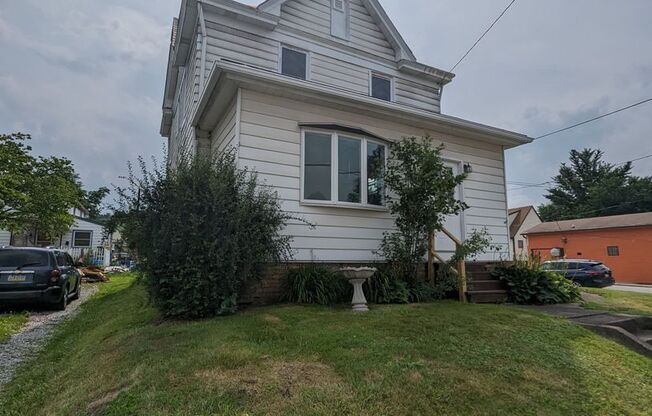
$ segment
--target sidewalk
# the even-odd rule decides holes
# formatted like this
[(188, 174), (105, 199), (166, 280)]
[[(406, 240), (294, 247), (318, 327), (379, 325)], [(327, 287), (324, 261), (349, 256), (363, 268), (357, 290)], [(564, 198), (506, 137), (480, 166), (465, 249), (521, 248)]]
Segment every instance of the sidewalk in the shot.
[(602, 311), (587, 310), (576, 304), (568, 304), (564, 305), (548, 305), (542, 306), (522, 305), (517, 307), (567, 319), (598, 334), (611, 339), (647, 357), (652, 359), (652, 317), (645, 317), (633, 315), (616, 314)]
[(652, 295), (652, 285), (648, 285), (626, 284), (618, 284), (605, 288), (605, 289), (617, 291), (623, 291), (640, 293), (644, 293)]

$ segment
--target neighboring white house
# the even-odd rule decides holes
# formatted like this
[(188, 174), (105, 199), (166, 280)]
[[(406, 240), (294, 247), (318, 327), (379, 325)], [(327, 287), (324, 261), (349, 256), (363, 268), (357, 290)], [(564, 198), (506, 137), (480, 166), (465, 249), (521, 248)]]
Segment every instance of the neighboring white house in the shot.
[(529, 259), (529, 249), (527, 237), (524, 233), (535, 226), (542, 223), (541, 219), (535, 208), (531, 206), (509, 209), (510, 248), (510, 252), (512, 253), (514, 259)]
[[(377, 0), (269, 0), (254, 8), (229, 0), (183, 0), (179, 18), (174, 21), (165, 89), (161, 134), (168, 138), (169, 164), (174, 165), (184, 150), (192, 154), (236, 148), (239, 166), (258, 171), (260, 179), (278, 191), (283, 209), (316, 224), (314, 229), (300, 222), (292, 222), (285, 232), (292, 235), (296, 261), (341, 262), (373, 262), (384, 232), (393, 228), (393, 220), (385, 205), (383, 183), (375, 168), (386, 163), (388, 144), (407, 136), (430, 136), (445, 146), (444, 155), (453, 170), (469, 174), (458, 194), (470, 207), (462, 216), (448, 219), (447, 228), (462, 238), (477, 229), (487, 228), (499, 252), (484, 254), (482, 261), (510, 256), (504, 154), (505, 150), (532, 141), (527, 136), (440, 114), (440, 103), (444, 87), (455, 75), (418, 62)], [(443, 255), (452, 252), (453, 244), (442, 236), (435, 245)], [(432, 39), (434, 49), (442, 39)]]
[(0, 246), (6, 245), (23, 246), (56, 247), (67, 251), (76, 259), (83, 254), (91, 253), (92, 260), (96, 265), (109, 266), (111, 259), (112, 236), (106, 234), (102, 225), (87, 218), (87, 213), (82, 210), (75, 209), (70, 211), (75, 217), (74, 223), (66, 234), (52, 240), (48, 240), (42, 239), (30, 233), (24, 233), (17, 235), (13, 235), (9, 232), (4, 230), (0, 230)]

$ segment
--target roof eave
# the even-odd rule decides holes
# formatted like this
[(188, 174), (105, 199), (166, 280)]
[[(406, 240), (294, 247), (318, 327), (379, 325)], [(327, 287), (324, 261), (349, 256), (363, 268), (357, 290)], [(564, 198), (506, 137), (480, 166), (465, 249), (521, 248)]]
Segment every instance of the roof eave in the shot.
[(433, 129), (445, 130), (451, 134), (466, 136), (496, 144), (509, 148), (531, 143), (532, 139), (525, 135), (490, 126), (436, 113), (418, 109), (404, 105), (380, 100), (371, 97), (295, 79), (271, 72), (223, 61), (216, 61), (209, 77), (209, 84), (200, 98), (200, 103), (193, 125), (197, 125), (202, 115), (203, 109), (210, 104), (213, 89), (217, 88), (218, 80), (226, 76), (232, 81), (239, 84), (248, 83), (257, 83), (267, 89), (276, 88), (282, 93), (288, 94), (293, 93), (336, 103), (347, 103), (353, 106), (358, 106), (383, 117), (400, 118), (406, 122), (411, 117), (427, 124)]

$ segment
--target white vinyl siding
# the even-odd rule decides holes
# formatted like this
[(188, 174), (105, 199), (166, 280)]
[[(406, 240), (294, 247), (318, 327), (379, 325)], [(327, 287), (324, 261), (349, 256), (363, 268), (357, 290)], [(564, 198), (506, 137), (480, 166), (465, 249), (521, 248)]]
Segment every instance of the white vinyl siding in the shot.
[(195, 36), (195, 41), (196, 47), (192, 49), (187, 65), (179, 69), (179, 75), (178, 85), (173, 106), (173, 116), (168, 154), (169, 163), (175, 165), (184, 152), (195, 153), (196, 147), (194, 129), (191, 123), (199, 97), (200, 70), (201, 66), (200, 48), (199, 39)]
[[(104, 246), (104, 229), (101, 225), (80, 219), (76, 219), (73, 225), (67, 233), (62, 236), (61, 241), (61, 248), (74, 248), (74, 233), (77, 231), (91, 232), (92, 236), (91, 241), (91, 248), (93, 249)], [(83, 249), (87, 247), (79, 247)]]
[(223, 116), (221, 121), (213, 132), (211, 139), (211, 150), (213, 155), (233, 148), (237, 146), (236, 140), (236, 132), (237, 98), (235, 98)]
[[(331, 36), (330, 18), (331, 0), (291, 0), (283, 6), (280, 26), (275, 31), (271, 31), (243, 23), (215, 13), (207, 8), (205, 15), (208, 34), (207, 40), (206, 75), (210, 73), (215, 61), (223, 59), (270, 71), (280, 71), (280, 45), (289, 45), (310, 52), (308, 78), (312, 82), (363, 95), (370, 95), (369, 70), (386, 75), (393, 79), (394, 103), (434, 112), (440, 112), (439, 87), (432, 78), (407, 74), (397, 70), (394, 52), (378, 27), (359, 0), (351, 0), (351, 40), (347, 42)], [(384, 46), (378, 50), (378, 42)]]
[[(464, 213), (463, 220), (466, 234), (486, 227), (494, 244), (501, 246), (500, 253), (505, 256), (508, 251), (508, 240), (502, 148), (499, 146), (422, 130), (418, 128), (336, 109), (269, 95), (248, 90), (242, 90), (240, 167), (248, 167), (260, 173), (260, 181), (273, 187), (278, 193), (283, 209), (316, 225), (316, 230), (298, 221), (292, 221), (285, 232), (295, 237), (292, 244), (298, 261), (377, 261), (376, 253), (384, 232), (393, 229), (394, 223), (389, 212), (305, 205), (301, 203), (301, 135), (300, 122), (323, 123), (337, 123), (361, 128), (382, 137), (393, 140), (412, 135), (421, 137), (427, 132), (445, 145), (444, 157), (454, 161), (463, 161), (472, 165), (474, 169), (463, 186), (464, 200), (471, 207)], [(496, 260), (500, 254), (492, 253), (482, 256), (480, 260)]]

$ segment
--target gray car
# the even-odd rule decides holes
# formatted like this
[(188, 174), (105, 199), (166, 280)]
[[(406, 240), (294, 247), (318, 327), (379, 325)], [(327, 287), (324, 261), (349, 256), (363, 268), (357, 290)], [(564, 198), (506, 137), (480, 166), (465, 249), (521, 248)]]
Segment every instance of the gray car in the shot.
[(71, 256), (64, 251), (49, 249), (2, 247), (0, 251), (0, 307), (19, 303), (42, 304), (50, 305), (59, 310), (65, 310), (69, 301), (78, 299), (81, 293), (81, 274), (77, 269)]

